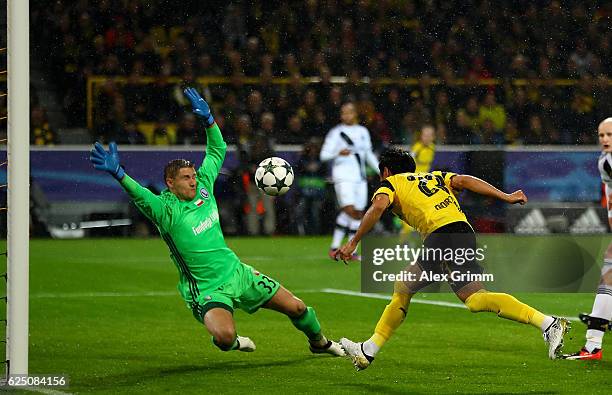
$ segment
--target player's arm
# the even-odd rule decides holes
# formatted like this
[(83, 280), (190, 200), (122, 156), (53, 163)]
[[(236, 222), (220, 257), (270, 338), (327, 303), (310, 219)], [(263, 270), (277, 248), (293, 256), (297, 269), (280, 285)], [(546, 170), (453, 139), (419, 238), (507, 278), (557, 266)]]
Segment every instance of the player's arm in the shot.
[(607, 207), (608, 219), (609, 227), (612, 232), (612, 187), (608, 185), (608, 184), (604, 182), (605, 190), (605, 195)]
[(522, 190), (518, 190), (509, 194), (506, 193), (498, 189), (487, 182), (476, 177), (468, 175), (453, 175), (449, 182), (452, 189), (460, 191), (466, 189), (481, 195), (492, 197), (503, 201), (512, 204), (518, 203), (524, 205), (528, 201), (527, 197)]
[(129, 176), (125, 172), (120, 163), (117, 146), (115, 142), (109, 143), (109, 151), (105, 151), (102, 145), (97, 141), (90, 153), (90, 160), (96, 170), (105, 171), (114, 177), (120, 184), (128, 194), (140, 211), (157, 225), (164, 226), (169, 222), (171, 217), (169, 208), (158, 196), (154, 194), (148, 189), (143, 187)]
[(365, 214), (355, 235), (343, 246), (337, 252), (336, 257), (345, 261), (350, 259), (359, 242), (374, 226), (380, 219), (385, 210), (387, 209), (390, 204), (390, 196), (384, 193), (378, 193), (374, 198), (371, 205)]
[(198, 170), (198, 176), (210, 182), (211, 187), (222, 166), (225, 157), (227, 145), (223, 139), (222, 134), (211, 113), (210, 107), (207, 103), (194, 88), (186, 88), (184, 91), (185, 96), (189, 99), (192, 105), (193, 112), (197, 117), (205, 126), (207, 138), (206, 149), (206, 154), (201, 167)]
[(367, 138), (366, 161), (367, 164), (378, 172), (379, 172), (379, 163), (378, 159), (373, 152), (370, 134), (369, 133), (366, 128)]
[(339, 156), (345, 156), (350, 154), (352, 152), (346, 148), (342, 148), (339, 143), (338, 133), (335, 133), (335, 129), (331, 130), (326, 137), (323, 145), (320, 152), (320, 159), (323, 163), (334, 159)]

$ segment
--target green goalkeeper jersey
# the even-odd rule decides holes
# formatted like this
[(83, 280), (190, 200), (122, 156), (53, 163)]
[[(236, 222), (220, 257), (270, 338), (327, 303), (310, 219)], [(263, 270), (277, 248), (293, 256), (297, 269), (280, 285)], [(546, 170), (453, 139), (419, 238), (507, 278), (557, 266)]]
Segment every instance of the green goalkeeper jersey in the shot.
[(122, 179), (121, 184), (140, 211), (156, 225), (163, 239), (169, 247), (171, 257), (179, 272), (179, 280), (178, 289), (187, 303), (197, 302), (200, 296), (219, 287), (229, 279), (240, 263), (239, 259), (233, 251), (227, 247), (220, 224), (217, 204), (213, 194), (214, 183), (225, 157), (226, 145), (218, 125), (214, 124), (206, 130), (207, 136), (206, 154), (203, 162), (196, 174), (197, 182), (196, 197), (190, 201), (182, 201), (166, 188), (160, 195), (156, 195), (138, 183), (127, 175)]

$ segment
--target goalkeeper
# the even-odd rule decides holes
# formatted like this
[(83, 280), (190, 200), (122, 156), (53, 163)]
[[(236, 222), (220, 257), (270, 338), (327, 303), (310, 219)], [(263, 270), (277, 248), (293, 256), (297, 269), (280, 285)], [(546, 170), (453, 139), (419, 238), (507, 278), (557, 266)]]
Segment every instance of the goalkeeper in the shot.
[(120, 163), (116, 144), (111, 141), (108, 153), (97, 141), (91, 152), (90, 159), (96, 169), (110, 173), (123, 187), (140, 211), (156, 225), (170, 252), (170, 256), (179, 271), (178, 290), (196, 319), (203, 323), (212, 336), (213, 343), (221, 350), (255, 351), (256, 346), (250, 338), (237, 335), (233, 314), (234, 308), (239, 308), (251, 314), (262, 307), (278, 311), (288, 316), (295, 327), (306, 334), (312, 353), (327, 353), (336, 356), (345, 355), (339, 344), (328, 340), (323, 334), (314, 310), (274, 280), (240, 261), (234, 252), (227, 247), (220, 225), (217, 204), (213, 193), (214, 183), (224, 160), (226, 148), (220, 129), (215, 122), (208, 105), (195, 89), (187, 88), (184, 93), (191, 103), (193, 111), (206, 127), (207, 142), (205, 159), (197, 171), (192, 163), (183, 159), (172, 160), (164, 168), (164, 178), (167, 188), (159, 195), (154, 194), (127, 175)]

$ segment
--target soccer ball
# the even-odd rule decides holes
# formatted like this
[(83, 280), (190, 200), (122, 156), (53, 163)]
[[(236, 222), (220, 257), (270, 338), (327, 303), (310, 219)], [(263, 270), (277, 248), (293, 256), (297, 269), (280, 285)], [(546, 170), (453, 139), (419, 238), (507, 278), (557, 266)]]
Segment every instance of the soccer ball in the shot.
[(254, 179), (256, 186), (266, 194), (272, 196), (280, 196), (287, 192), (290, 188), (294, 179), (294, 173), (290, 164), (282, 158), (276, 157), (270, 157), (260, 162), (255, 173)]

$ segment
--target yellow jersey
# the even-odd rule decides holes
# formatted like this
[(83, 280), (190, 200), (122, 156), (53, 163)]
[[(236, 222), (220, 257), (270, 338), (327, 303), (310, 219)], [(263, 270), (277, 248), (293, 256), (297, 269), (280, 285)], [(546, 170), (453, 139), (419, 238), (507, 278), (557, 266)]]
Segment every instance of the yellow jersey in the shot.
[(425, 172), (429, 172), (435, 155), (435, 144), (433, 143), (426, 145), (421, 142), (422, 141), (418, 141), (411, 147), (411, 151), (415, 161), (416, 165), (416, 173)]
[(372, 200), (379, 194), (386, 194), (389, 198), (391, 211), (403, 221), (417, 230), (424, 238), (437, 229), (445, 225), (455, 222), (464, 222), (469, 223), (458, 202), (451, 187), (451, 179), (456, 173), (435, 171), (430, 173), (404, 173), (391, 176), (382, 181), (381, 186), (375, 191)]

